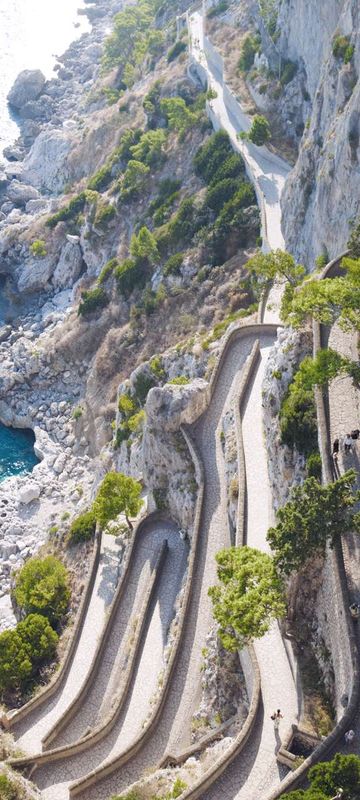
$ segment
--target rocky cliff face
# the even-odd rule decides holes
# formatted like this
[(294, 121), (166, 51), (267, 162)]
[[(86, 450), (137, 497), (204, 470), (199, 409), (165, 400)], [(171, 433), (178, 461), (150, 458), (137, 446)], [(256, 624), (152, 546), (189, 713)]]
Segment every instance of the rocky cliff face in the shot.
[[(283, 0), (280, 6), (278, 22), (281, 32), (280, 46), (284, 56), (303, 63), (306, 74), (308, 91), (312, 101), (312, 111), (304, 132), (298, 160), (288, 180), (283, 197), (283, 225), (287, 249), (312, 270), (316, 256), (323, 254), (334, 257), (345, 248), (352, 221), (357, 215), (360, 179), (359, 156), (360, 89), (358, 78), (360, 71), (360, 53), (359, 6), (357, 0), (329, 0), (323, 5), (314, 0)], [(348, 48), (346, 52), (334, 53), (334, 45), (338, 36), (346, 37)]]

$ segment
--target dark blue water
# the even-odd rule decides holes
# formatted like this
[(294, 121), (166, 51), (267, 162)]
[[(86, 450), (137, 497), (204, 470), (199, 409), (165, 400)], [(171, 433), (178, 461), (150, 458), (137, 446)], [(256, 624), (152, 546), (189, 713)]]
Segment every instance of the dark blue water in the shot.
[(0, 482), (6, 478), (12, 475), (30, 472), (38, 462), (38, 460), (34, 452), (34, 446), (35, 438), (34, 433), (30, 430), (14, 429), (3, 426), (0, 422)]

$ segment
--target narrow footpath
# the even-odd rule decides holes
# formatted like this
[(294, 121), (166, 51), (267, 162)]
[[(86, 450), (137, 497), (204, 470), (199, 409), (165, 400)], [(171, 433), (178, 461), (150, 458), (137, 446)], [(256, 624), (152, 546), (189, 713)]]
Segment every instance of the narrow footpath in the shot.
[(265, 246), (271, 250), (279, 248), (284, 249), (284, 240), (281, 229), (281, 213), (280, 198), (290, 167), (287, 163), (264, 146), (258, 147), (251, 143), (237, 138), (237, 134), (241, 131), (247, 132), (251, 126), (251, 121), (234, 97), (229, 101), (230, 93), (219, 70), (218, 65), (211, 57), (211, 52), (205, 50), (204, 43), (204, 18), (199, 12), (195, 12), (190, 18), (191, 55), (194, 63), (198, 63), (207, 76), (208, 88), (216, 92), (216, 97), (210, 101), (211, 119), (215, 127), (226, 129), (233, 146), (243, 157), (247, 165), (258, 196), (259, 204), (264, 216), (262, 234)]
[(112, 601), (119, 577), (120, 548), (114, 536), (103, 534), (100, 559), (92, 594), (78, 644), (66, 679), (50, 700), (45, 702), (13, 727), (17, 744), (21, 750), (32, 754), (40, 752), (42, 748), (42, 740), (71, 704), (76, 696), (81, 685), (86, 681), (99, 638), (104, 628), (109, 607)]

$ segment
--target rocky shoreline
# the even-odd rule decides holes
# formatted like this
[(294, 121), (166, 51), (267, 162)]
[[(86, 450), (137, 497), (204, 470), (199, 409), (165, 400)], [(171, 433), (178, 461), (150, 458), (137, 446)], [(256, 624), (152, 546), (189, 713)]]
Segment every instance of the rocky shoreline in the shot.
[[(59, 537), (68, 517), (72, 517), (88, 505), (97, 470), (90, 433), (82, 418), (88, 361), (82, 358), (69, 365), (61, 354), (55, 353), (51, 338), (71, 313), (73, 301), (73, 284), (80, 272), (82, 259), (77, 237), (68, 236), (58, 258), (51, 256), (51, 267), (57, 276), (52, 291), (45, 279), (49, 259), (39, 260), (37, 273), (36, 259), (29, 257), (29, 247), (19, 244), (18, 235), (41, 214), (57, 205), (55, 200), (24, 178), (29, 164), (36, 170), (36, 150), (39, 140), (43, 147), (50, 147), (54, 140), (70, 140), (82, 125), (81, 107), (98, 74), (103, 42), (112, 15), (123, 6), (121, 2), (88, 4), (86, 11), (93, 28), (72, 44), (58, 60), (57, 77), (47, 82), (39, 72), (22, 74), (10, 94), (10, 99), (20, 116), (20, 136), (16, 143), (4, 152), (7, 162), (0, 168), (0, 273), (7, 281), (5, 290), (15, 302), (7, 323), (0, 328), (0, 421), (6, 425), (32, 429), (35, 434), (35, 452), (40, 460), (30, 475), (13, 476), (0, 482), (0, 630), (12, 627), (16, 622), (10, 601), (11, 571), (21, 566), (26, 558), (34, 554), (49, 536)], [(24, 263), (33, 283), (28, 284), (16, 267)], [(53, 152), (53, 164), (57, 155)]]

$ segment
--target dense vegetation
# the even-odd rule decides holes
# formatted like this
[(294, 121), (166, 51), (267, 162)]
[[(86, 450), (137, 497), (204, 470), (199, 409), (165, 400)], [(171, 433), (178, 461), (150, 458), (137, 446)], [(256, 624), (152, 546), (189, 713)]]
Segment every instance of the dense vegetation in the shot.
[(310, 785), (308, 789), (298, 789), (294, 791), (283, 795), (283, 800), (329, 800), (338, 795), (339, 787), (343, 790), (343, 795), (344, 800), (360, 800), (360, 757), (352, 754), (348, 755), (337, 753), (331, 761), (327, 762), (321, 762), (313, 766), (309, 771), (308, 776)]
[(271, 621), (285, 614), (284, 591), (283, 584), (276, 571), (273, 560), (269, 555), (250, 547), (233, 547), (220, 551), (216, 556), (219, 585), (210, 588), (209, 593), (213, 603), (213, 614), (219, 625), (220, 637), (225, 648), (231, 650), (240, 649), (253, 639), (261, 637), (268, 631)]
[(327, 542), (332, 548), (344, 533), (351, 531), (360, 532), (360, 513), (355, 509), (360, 496), (360, 492), (354, 490), (356, 474), (353, 470), (349, 470), (333, 483), (323, 486), (313, 477), (307, 478), (303, 484), (292, 489), (289, 500), (276, 514), (277, 525), (269, 529), (267, 537), (274, 555), (276, 565), (283, 574), (287, 575), (302, 568), (307, 559), (317, 555), (324, 555)]
[(94, 512), (91, 509), (84, 512), (74, 519), (70, 527), (69, 534), (69, 542), (72, 544), (77, 544), (89, 540), (94, 536), (96, 528), (96, 520)]
[(33, 558), (28, 560), (17, 575), (15, 581), (14, 596), (17, 604), (24, 614), (39, 613), (48, 618), (51, 624), (57, 624), (67, 609), (70, 597), (67, 572), (63, 564), (53, 556), (48, 556), (44, 558)]

